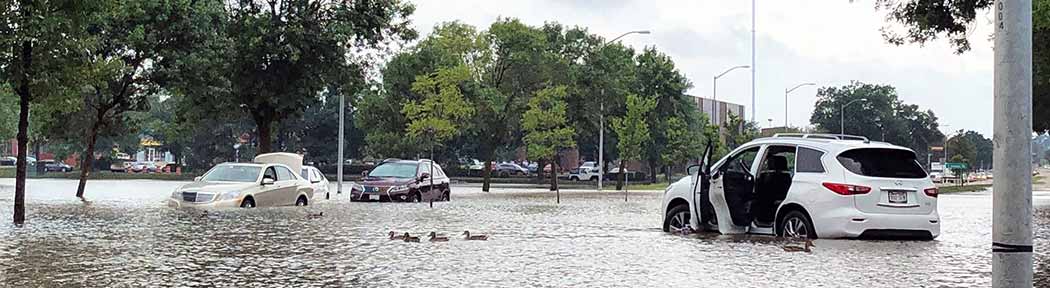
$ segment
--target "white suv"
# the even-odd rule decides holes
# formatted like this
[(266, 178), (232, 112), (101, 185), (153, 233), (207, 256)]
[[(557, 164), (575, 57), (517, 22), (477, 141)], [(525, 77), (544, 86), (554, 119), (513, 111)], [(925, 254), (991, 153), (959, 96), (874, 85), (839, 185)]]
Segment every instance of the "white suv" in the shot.
[[(870, 141), (864, 137), (832, 134), (777, 134), (772, 137), (757, 139), (741, 146), (713, 165), (689, 167), (690, 175), (670, 185), (665, 191), (662, 210), (664, 232), (684, 229), (717, 231), (724, 234), (753, 233), (792, 237), (823, 238), (883, 237), (933, 239), (939, 235), (940, 225), (937, 209), (937, 190), (911, 149), (886, 143)], [(710, 163), (708, 147), (704, 157), (706, 163)]]

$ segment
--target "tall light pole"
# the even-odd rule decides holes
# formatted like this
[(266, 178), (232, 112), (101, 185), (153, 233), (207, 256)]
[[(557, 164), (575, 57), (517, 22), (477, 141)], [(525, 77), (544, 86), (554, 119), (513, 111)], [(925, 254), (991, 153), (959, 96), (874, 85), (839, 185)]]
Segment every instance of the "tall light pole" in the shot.
[(788, 99), (788, 94), (797, 89), (804, 86), (813, 86), (817, 84), (813, 83), (803, 83), (797, 85), (792, 88), (788, 89), (785, 89), (785, 101), (784, 105), (785, 115), (785, 120), (784, 118), (785, 123), (784, 127), (786, 133), (787, 131), (786, 130), (789, 126), (788, 113), (788, 108), (789, 104)]
[(752, 5), (751, 50), (751, 66), (750, 64), (751, 72), (751, 97), (752, 99), (751, 104), (752, 110), (751, 117), (751, 121), (754, 122), (755, 121), (756, 107), (756, 66), (757, 68), (756, 59), (756, 54), (755, 50), (756, 44), (756, 27), (755, 23), (756, 13), (756, 7), (755, 0), (752, 0)]
[[(717, 101), (717, 80), (721, 77), (734, 70), (739, 69), (744, 69), (749, 68), (752, 66), (745, 65), (742, 65), (738, 66), (732, 67), (717, 75), (713, 77), (713, 86), (712, 99), (716, 101)], [(715, 113), (718, 114), (717, 107)]]
[(1032, 146), (1031, 142), (1032, 126), (1032, 52), (1032, 0), (996, 0), (994, 4), (995, 13), (994, 62), (993, 139), (995, 143), (993, 153), (994, 179), (993, 183), (992, 262), (992, 287), (1031, 287), (1033, 283), (1032, 182)]
[(841, 106), (840, 113), (840, 134), (845, 134), (844, 131), (844, 116), (845, 108), (852, 104), (856, 102), (863, 101), (867, 101), (867, 99), (863, 98), (859, 99), (856, 99), (845, 104)]
[[(597, 184), (597, 188), (599, 192), (602, 191), (603, 174), (605, 170), (603, 165), (604, 145), (604, 86), (600, 90), (601, 95), (599, 101), (600, 108), (599, 113), (599, 149), (598, 162), (596, 166), (599, 170), (599, 174)], [(630, 34), (649, 34), (652, 32), (648, 30), (637, 30), (624, 33), (600, 45), (596, 50), (600, 50), (609, 44), (614, 42)]]
[[(338, 156), (337, 175), (337, 194), (341, 194), (343, 181), (344, 151), (344, 128), (345, 98), (344, 93), (340, 93), (339, 100), (339, 108), (338, 143), (337, 152)], [(330, 197), (326, 194), (326, 200)]]

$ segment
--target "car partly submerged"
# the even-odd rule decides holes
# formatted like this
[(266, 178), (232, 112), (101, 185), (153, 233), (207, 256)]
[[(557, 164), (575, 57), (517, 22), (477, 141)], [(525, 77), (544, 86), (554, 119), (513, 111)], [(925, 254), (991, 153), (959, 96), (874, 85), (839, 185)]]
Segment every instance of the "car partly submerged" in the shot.
[(168, 202), (171, 207), (239, 207), (246, 208), (276, 206), (305, 206), (310, 204), (313, 198), (314, 189), (309, 181), (293, 171), (302, 171), (302, 156), (291, 153), (269, 153), (258, 155), (252, 163), (237, 163), (229, 162), (216, 165), (190, 183), (177, 188), (172, 194)]

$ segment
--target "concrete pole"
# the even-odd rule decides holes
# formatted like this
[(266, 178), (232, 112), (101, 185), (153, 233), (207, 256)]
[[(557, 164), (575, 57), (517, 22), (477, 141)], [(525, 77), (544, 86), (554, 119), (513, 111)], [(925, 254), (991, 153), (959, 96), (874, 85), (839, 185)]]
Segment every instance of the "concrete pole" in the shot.
[[(603, 188), (604, 166), (603, 162), (604, 148), (604, 88), (601, 89), (602, 99), (600, 103), (599, 123), (599, 151), (597, 167), (599, 171), (597, 182), (597, 189), (600, 193)], [(542, 175), (543, 167), (539, 167), (539, 170)], [(552, 162), (552, 172), (555, 165)]]
[(755, 49), (756, 45), (755, 10), (756, 12), (755, 0), (752, 0), (752, 14), (751, 45), (751, 65), (750, 65), (752, 77), (751, 90), (751, 108), (752, 106), (751, 121), (753, 122), (755, 121), (756, 109), (756, 70), (757, 68), (755, 58), (756, 60), (756, 54)]
[(995, 2), (994, 99), (993, 161), (995, 166), (993, 188), (992, 287), (1033, 287), (1032, 181), (1031, 137), (1032, 131), (1032, 0), (999, 0)]
[[(340, 93), (339, 109), (338, 142), (337, 152), (338, 156), (337, 175), (337, 193), (341, 195), (342, 189), (344, 171), (343, 169), (344, 163), (344, 120), (345, 106), (344, 93)], [(328, 198), (327, 194), (325, 198)]]

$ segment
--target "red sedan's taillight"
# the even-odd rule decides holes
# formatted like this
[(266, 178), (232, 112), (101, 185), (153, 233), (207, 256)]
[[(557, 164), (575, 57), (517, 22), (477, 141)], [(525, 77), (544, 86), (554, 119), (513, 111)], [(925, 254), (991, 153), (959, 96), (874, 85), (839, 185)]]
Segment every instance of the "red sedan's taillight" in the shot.
[(855, 185), (846, 184), (832, 183), (824, 182), (823, 186), (831, 191), (841, 195), (852, 195), (865, 194), (871, 191), (870, 187)]
[(930, 188), (924, 189), (924, 193), (928, 196), (933, 197), (937, 197), (939, 192), (938, 188), (934, 187), (935, 188)]

